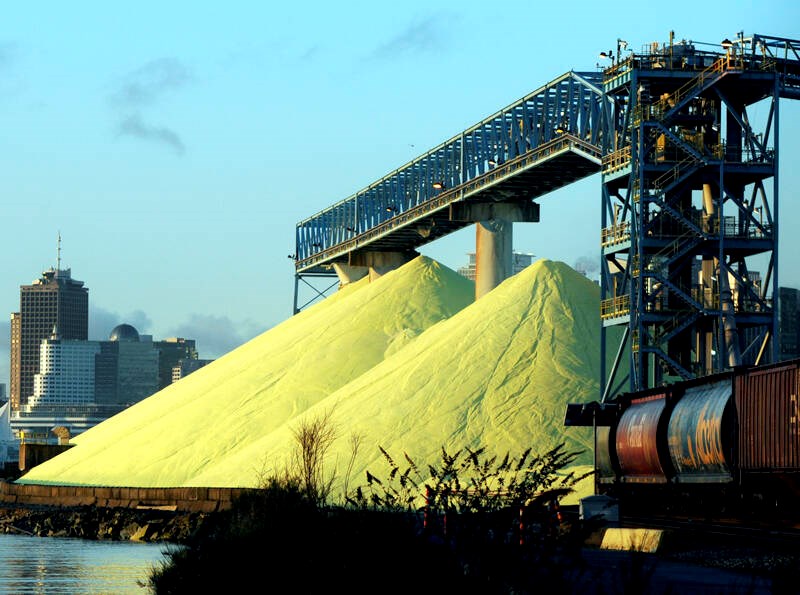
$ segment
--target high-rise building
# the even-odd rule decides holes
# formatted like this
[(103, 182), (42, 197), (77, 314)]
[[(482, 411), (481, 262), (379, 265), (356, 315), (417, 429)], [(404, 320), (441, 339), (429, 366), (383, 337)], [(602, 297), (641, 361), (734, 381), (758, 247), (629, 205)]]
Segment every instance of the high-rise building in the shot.
[(10, 379), (9, 394), (19, 394), (20, 370), (21, 317), (20, 313), (12, 313), (10, 323)]
[(159, 352), (150, 336), (141, 336), (133, 326), (126, 324), (120, 324), (112, 330), (108, 341), (100, 342), (100, 352), (96, 357), (95, 386), (95, 400), (98, 405), (116, 405), (129, 406), (155, 393), (159, 388), (158, 376), (159, 362)]
[(62, 340), (88, 340), (88, 290), (82, 282), (71, 278), (71, 269), (50, 268), (30, 285), (23, 285), (20, 289), (20, 311), (11, 315), (11, 373), (10, 402), (12, 411), (19, 411), (33, 393), (33, 378), (39, 371), (39, 359), (41, 342), (49, 338), (55, 326)]
[(94, 341), (62, 340), (55, 331), (50, 339), (43, 340), (40, 347), (40, 371), (34, 375), (34, 389), (24, 408), (27, 413), (40, 412), (48, 410), (92, 405), (95, 400), (95, 356), (100, 350), (100, 344)]
[[(155, 347), (159, 352), (159, 389), (163, 389), (174, 381), (174, 368), (179, 365), (184, 361), (198, 361), (198, 354), (195, 340), (178, 337), (174, 337), (154, 342)], [(190, 369), (194, 364), (186, 364)]]
[(209, 359), (183, 359), (178, 362), (178, 364), (172, 368), (172, 382), (176, 382), (182, 378), (183, 378), (214, 361)]

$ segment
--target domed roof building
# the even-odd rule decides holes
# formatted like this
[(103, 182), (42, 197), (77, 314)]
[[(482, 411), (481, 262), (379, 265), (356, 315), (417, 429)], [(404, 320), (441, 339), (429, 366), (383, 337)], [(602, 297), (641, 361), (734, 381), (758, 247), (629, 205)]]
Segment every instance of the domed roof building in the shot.
[(126, 324), (120, 324), (113, 328), (108, 339), (113, 342), (137, 342), (141, 340), (138, 332), (132, 325)]

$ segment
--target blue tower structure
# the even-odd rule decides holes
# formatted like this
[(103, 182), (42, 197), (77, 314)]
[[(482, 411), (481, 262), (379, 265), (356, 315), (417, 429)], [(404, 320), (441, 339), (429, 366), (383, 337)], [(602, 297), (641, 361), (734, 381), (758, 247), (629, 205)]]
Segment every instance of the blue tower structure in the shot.
[[(672, 33), (668, 44), (653, 44), (640, 53), (627, 53), (626, 43), (619, 39), (612, 65), (603, 72), (603, 94), (611, 103), (613, 132), (604, 138), (602, 166), (601, 277), (602, 360), (603, 400), (627, 382), (631, 391), (648, 388), (670, 381), (707, 375), (742, 363), (757, 364), (778, 359), (777, 320), (779, 221), (778, 179), (779, 99), (800, 99), (800, 41), (757, 35), (726, 40), (709, 52), (688, 41), (675, 41)], [(621, 342), (613, 345), (611, 327), (622, 327)], [(756, 118), (752, 105), (767, 105), (766, 117)], [(625, 357), (629, 361), (630, 379), (620, 378)], [(615, 355), (609, 370), (605, 367), (606, 355)]]

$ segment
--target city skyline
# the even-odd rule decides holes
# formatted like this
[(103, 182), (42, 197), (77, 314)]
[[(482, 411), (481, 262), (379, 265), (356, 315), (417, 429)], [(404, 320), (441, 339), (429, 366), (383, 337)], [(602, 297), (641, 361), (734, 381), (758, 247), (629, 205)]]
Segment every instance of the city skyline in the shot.
[[(511, 102), (569, 70), (596, 70), (600, 54), (623, 36), (635, 52), (651, 42), (667, 42), (671, 27), (677, 38), (713, 44), (740, 31), (799, 38), (800, 6), (777, 2), (729, 2), (717, 6), (675, 2), (666, 15), (644, 6), (641, 11), (613, 11), (593, 3), (573, 3), (573, 9), (597, 12), (589, 26), (572, 21), (559, 6), (534, 7), (522, 2), (506, 2), (506, 12), (488, 11), (484, 4), (445, 2), (362, 7), (317, 5), (313, 11), (240, 2), (204, 11), (193, 5), (141, 3), (134, 14), (94, 2), (53, 8), (45, 20), (31, 8), (12, 7), (0, 27), (0, 82), (4, 131), (0, 147), (6, 165), (2, 185), (6, 226), (0, 240), (4, 263), (0, 305), (0, 383), (9, 383), (9, 316), (19, 310), (19, 288), (56, 264), (56, 237), (63, 235), (62, 264), (89, 287), (89, 339), (104, 340), (115, 325), (127, 322), (148, 335), (196, 337), (200, 352), (212, 359), (291, 316), (295, 223), (343, 198)], [(600, 179), (594, 176), (541, 199), (542, 223), (515, 225), (514, 249), (574, 265), (580, 258), (599, 258)], [(800, 177), (793, 164), (800, 152), (800, 105), (783, 100), (780, 114), (781, 286), (800, 287), (800, 271), (791, 258), (800, 246), (790, 230), (800, 222), (800, 208), (792, 198)], [(422, 252), (457, 270), (474, 248), (472, 227), (423, 248)]]
[[(112, 330), (107, 341), (63, 338), (53, 323), (50, 335), (41, 340), (35, 359), (23, 349), (20, 370), (36, 368), (30, 383), (31, 391), (24, 391), (25, 379), (12, 378), (11, 411), (10, 421), (12, 429), (17, 436), (50, 442), (55, 440), (53, 428), (63, 427), (73, 436), (141, 401), (212, 361), (198, 359), (194, 339), (175, 338), (155, 342), (151, 335), (140, 335), (135, 328), (127, 324), (120, 324)], [(80, 327), (81, 318), (68, 309), (58, 315), (66, 326)], [(49, 301), (39, 299), (40, 318), (52, 314)], [(29, 308), (19, 316), (23, 328), (36, 309)], [(14, 336), (22, 335), (21, 344), (25, 345), (25, 332), (21, 333), (15, 324)], [(29, 335), (41, 325), (27, 323)], [(84, 336), (86, 318), (82, 317)]]

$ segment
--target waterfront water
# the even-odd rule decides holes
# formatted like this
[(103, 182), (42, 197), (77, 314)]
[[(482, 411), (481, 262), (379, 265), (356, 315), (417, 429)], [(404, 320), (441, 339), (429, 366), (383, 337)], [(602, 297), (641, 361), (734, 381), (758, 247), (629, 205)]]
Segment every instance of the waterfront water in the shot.
[(0, 535), (0, 594), (27, 595), (83, 594), (88, 595), (123, 595), (130, 594), (147, 595), (150, 591), (146, 588), (138, 585), (137, 581), (146, 581), (149, 571), (165, 559), (163, 552), (168, 546), (164, 544), (150, 544), (130, 542), (91, 541), (77, 539), (32, 537), (20, 535)]

